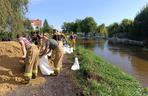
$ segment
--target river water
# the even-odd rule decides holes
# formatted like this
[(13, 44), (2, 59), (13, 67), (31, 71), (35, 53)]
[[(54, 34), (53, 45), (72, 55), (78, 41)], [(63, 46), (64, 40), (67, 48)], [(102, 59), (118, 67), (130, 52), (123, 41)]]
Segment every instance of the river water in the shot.
[(78, 44), (83, 46), (83, 47), (91, 50), (97, 55), (101, 56), (107, 61), (113, 64), (114, 64), (125, 72), (126, 72), (133, 76), (139, 81), (142, 86), (147, 87), (148, 85), (148, 52), (143, 51), (141, 48), (128, 46), (123, 46), (119, 45), (117, 46), (108, 44), (108, 41), (106, 40), (95, 40), (97, 41), (91, 40), (79, 40), (81, 41), (77, 42)]

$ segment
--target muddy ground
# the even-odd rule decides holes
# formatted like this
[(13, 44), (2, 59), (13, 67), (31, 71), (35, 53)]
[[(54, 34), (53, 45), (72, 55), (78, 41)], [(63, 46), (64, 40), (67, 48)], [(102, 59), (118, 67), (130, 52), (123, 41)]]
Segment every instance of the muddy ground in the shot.
[(21, 59), (20, 60), (20, 56), (22, 56), (22, 51), (20, 47), (19, 43), (15, 42), (0, 42), (0, 96), (81, 96), (80, 91), (80, 90), (77, 86), (77, 84), (73, 75), (74, 70), (73, 72), (70, 68), (73, 62), (69, 61), (69, 56), (67, 55), (65, 55), (63, 62), (63, 69), (61, 73), (57, 76), (43, 76), (39, 71), (39, 73), (38, 77), (30, 82), (29, 84), (25, 85), (21, 83), (23, 72), (23, 63)]
[(73, 78), (72, 71), (70, 69), (70, 64), (64, 63), (64, 68), (62, 72), (57, 76), (45, 76), (44, 78), (42, 77), (37, 78), (37, 80), (32, 80), (30, 84), (26, 85), (22, 85), (17, 88), (13, 91), (5, 95), (8, 96), (80, 96), (79, 90), (76, 85), (76, 82), (74, 80), (74, 76)]

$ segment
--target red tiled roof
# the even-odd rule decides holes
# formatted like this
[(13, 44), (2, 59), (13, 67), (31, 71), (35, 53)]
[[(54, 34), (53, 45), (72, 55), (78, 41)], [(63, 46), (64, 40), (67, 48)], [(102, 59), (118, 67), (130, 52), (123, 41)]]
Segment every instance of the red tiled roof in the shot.
[(34, 20), (31, 20), (31, 22), (32, 22), (34, 26), (39, 26), (39, 28), (42, 24), (42, 21), (38, 19)]

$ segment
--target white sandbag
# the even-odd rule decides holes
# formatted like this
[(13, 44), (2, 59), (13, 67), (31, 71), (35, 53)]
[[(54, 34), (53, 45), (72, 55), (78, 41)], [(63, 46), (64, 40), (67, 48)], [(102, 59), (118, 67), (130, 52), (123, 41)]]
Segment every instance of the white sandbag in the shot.
[(73, 48), (68, 45), (65, 45), (64, 48), (64, 52), (65, 54), (69, 54), (73, 53)]
[(73, 53), (73, 47), (70, 47), (70, 52)]
[(48, 60), (48, 59), (47, 55), (42, 56), (39, 60), (39, 67), (41, 71), (42, 74), (45, 75), (49, 75), (53, 73), (54, 73), (53, 69), (50, 67), (48, 63), (49, 63)]
[(67, 51), (67, 47), (64, 46), (64, 54), (65, 54), (69, 53)]
[(71, 54), (70, 48), (66, 47), (64, 47), (64, 53), (67, 54)]
[(79, 70), (80, 69), (79, 62), (77, 57), (75, 57), (75, 61), (71, 68), (71, 70)]

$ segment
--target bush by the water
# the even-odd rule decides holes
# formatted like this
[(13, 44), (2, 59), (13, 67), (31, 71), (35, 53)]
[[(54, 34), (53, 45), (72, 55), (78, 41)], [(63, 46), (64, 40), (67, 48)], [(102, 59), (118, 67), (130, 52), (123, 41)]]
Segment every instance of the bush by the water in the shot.
[(103, 59), (102, 58), (97, 56), (92, 52), (85, 49), (78, 47), (80, 48), (77, 48), (75, 55), (78, 56), (80, 64), (80, 70), (75, 73), (77, 74), (75, 74), (77, 78), (79, 87), (82, 88), (84, 96), (145, 96), (144, 90), (136, 80), (132, 77), (125, 73), (115, 66), (108, 63)]

